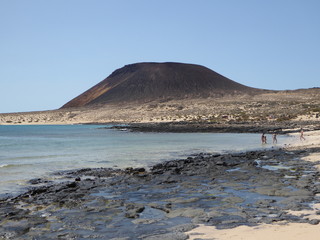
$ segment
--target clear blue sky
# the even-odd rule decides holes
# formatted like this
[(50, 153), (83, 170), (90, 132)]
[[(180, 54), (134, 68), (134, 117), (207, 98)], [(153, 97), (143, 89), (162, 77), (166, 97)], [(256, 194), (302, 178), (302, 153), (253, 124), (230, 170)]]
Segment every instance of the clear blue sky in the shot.
[(1, 83), (0, 98), (0, 113), (8, 112), (46, 110), (56, 109), (102, 80), (115, 70), (127, 64), (139, 62), (163, 62), (170, 61), (199, 64), (207, 67), (235, 81), (252, 87), (278, 90), (304, 88), (320, 87), (320, 0), (158, 0), (6, 0), (0, 0), (0, 79)]

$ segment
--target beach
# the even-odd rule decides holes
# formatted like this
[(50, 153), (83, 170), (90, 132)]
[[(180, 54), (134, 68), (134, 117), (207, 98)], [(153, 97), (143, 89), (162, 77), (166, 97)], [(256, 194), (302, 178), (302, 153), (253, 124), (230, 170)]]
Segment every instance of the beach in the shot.
[(122, 169), (108, 168), (89, 168), (56, 172), (60, 182), (49, 181), (45, 178), (30, 179), (29, 183), (34, 187), (18, 196), (0, 200), (0, 239), (32, 239), (41, 237), (48, 239), (125, 239), (246, 239), (253, 231), (255, 236), (265, 235), (266, 230), (272, 239), (283, 235), (288, 239), (293, 239), (290, 234), (307, 236), (311, 239), (316, 239), (319, 221), (319, 195), (320, 191), (318, 163), (319, 149), (319, 131), (305, 132), (306, 141), (300, 142), (299, 133), (293, 133), (292, 141), (286, 147), (243, 152), (215, 153), (199, 153), (185, 158), (158, 163), (148, 169), (131, 167)]
[[(214, 153), (221, 153), (229, 150), (232, 144), (232, 151), (245, 151), (270, 147), (261, 145), (259, 139), (261, 134), (243, 133), (196, 133), (192, 132), (174, 133), (160, 133), (131, 131), (124, 125), (118, 125), (118, 129), (114, 129), (113, 125), (21, 125), (17, 126), (0, 126), (0, 197), (25, 191), (30, 186), (25, 182), (31, 179), (48, 176), (49, 180), (54, 180), (55, 176), (50, 177), (53, 172), (86, 168), (112, 167), (116, 168), (137, 167), (147, 167), (159, 162), (186, 157), (199, 152)], [(291, 138), (287, 136), (279, 136), (279, 143), (283, 144)], [(246, 139), (245, 145), (242, 139)]]
[(0, 76), (2, 85), (0, 112), (0, 240), (249, 240), (320, 240), (320, 49), (319, 45), (320, 1), (210, 1), (72, 1), (1, 1), (2, 43)]
[(218, 230), (212, 227), (201, 226), (188, 232), (189, 238), (190, 240), (199, 239), (240, 240), (257, 240), (284, 239), (297, 240), (308, 239), (315, 240), (319, 239), (320, 229), (318, 225), (313, 225), (301, 223), (285, 223), (271, 224), (264, 224), (254, 227), (241, 226), (230, 230)]
[[(230, 229), (217, 229), (216, 227), (200, 225), (187, 233), (190, 239), (202, 239), (233, 240), (237, 240), (241, 239), (246, 240), (253, 240), (286, 239), (295, 240), (306, 239), (315, 240), (319, 239), (320, 230), (319, 225), (313, 225), (309, 223), (289, 223), (284, 221), (282, 222), (267, 224), (261, 224), (257, 226), (241, 226)], [(287, 149), (309, 149), (315, 147), (320, 148), (320, 131), (307, 132), (305, 141), (299, 141), (300, 135), (299, 133), (292, 134), (297, 140)], [(290, 213), (308, 220), (320, 220), (319, 210), (320, 212), (320, 202), (313, 204), (311, 210), (294, 211), (290, 211)], [(316, 163), (315, 167), (319, 172), (320, 168), (320, 151), (315, 152), (311, 153), (301, 159), (315, 163)]]

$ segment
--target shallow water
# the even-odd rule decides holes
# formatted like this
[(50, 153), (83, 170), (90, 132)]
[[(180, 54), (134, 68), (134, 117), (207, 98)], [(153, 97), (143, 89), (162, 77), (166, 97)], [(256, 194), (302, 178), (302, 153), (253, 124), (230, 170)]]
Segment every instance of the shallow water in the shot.
[[(100, 126), (90, 125), (39, 125), (35, 126), (0, 126), (0, 195), (8, 193), (13, 194), (21, 190), (25, 185), (25, 181), (34, 178), (52, 178), (51, 173), (57, 171), (90, 167), (130, 167), (149, 166), (161, 161), (181, 158), (202, 152), (217, 152), (253, 150), (262, 148), (260, 141), (260, 134), (203, 133), (143, 133), (105, 129)], [(278, 136), (278, 142), (285, 143), (289, 138), (285, 136)], [(265, 148), (273, 146), (271, 144), (263, 146)]]

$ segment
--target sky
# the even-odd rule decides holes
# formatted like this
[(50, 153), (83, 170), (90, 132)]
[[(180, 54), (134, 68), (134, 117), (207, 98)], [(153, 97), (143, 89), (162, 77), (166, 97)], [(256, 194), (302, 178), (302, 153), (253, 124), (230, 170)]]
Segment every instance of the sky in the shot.
[(0, 113), (48, 110), (58, 109), (64, 104), (104, 79), (117, 69), (129, 64), (140, 62), (177, 62), (198, 64), (211, 69), (237, 82), (251, 87), (276, 90), (320, 87), (320, 0), (314, 0), (149, 0), (0, 0)]

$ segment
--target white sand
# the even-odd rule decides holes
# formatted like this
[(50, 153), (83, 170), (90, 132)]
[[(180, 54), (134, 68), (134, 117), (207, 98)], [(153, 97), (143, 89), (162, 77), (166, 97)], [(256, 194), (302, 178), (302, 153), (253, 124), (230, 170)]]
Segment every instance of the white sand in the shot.
[(320, 130), (318, 130), (316, 131), (304, 132), (304, 136), (305, 140), (300, 140), (300, 133), (294, 133), (290, 134), (293, 138), (291, 142), (289, 147), (294, 148), (300, 148), (298, 149), (313, 147), (320, 146)]
[[(205, 239), (228, 240), (276, 240), (280, 239), (285, 240), (301, 240), (305, 239), (310, 240), (320, 240), (320, 225), (313, 225), (306, 223), (292, 223), (282, 222), (275, 224), (263, 224), (253, 227), (241, 226), (231, 229), (227, 229), (219, 230), (212, 226), (199, 225), (198, 227), (188, 232), (189, 239)], [(304, 134), (306, 140), (302, 141), (300, 139), (300, 134), (291, 134), (294, 138), (290, 144), (290, 149), (300, 149), (314, 147), (320, 147), (320, 131), (312, 131)], [(313, 210), (303, 211), (289, 211), (290, 214), (300, 216), (310, 220), (315, 219), (320, 219), (320, 216), (315, 213), (320, 210), (320, 203), (313, 204)], [(320, 152), (312, 153), (302, 159), (304, 160), (313, 162), (320, 161)], [(316, 166), (320, 171), (320, 165)]]
[(302, 223), (291, 223), (287, 224), (283, 223), (281, 224), (264, 224), (254, 227), (242, 226), (232, 229), (221, 230), (217, 230), (215, 227), (205, 226), (202, 225), (194, 229), (188, 233), (190, 240), (197, 239), (206, 239), (229, 240), (276, 240), (280, 239), (285, 240), (320, 240), (320, 229), (319, 225), (314, 225)]

